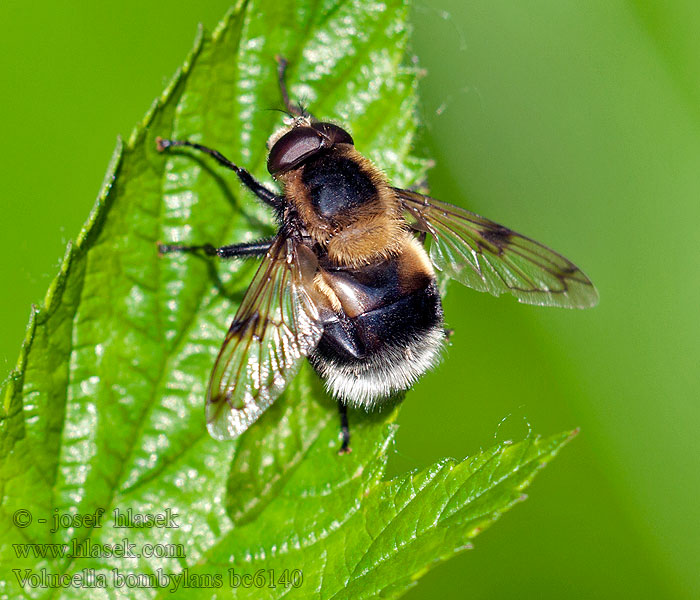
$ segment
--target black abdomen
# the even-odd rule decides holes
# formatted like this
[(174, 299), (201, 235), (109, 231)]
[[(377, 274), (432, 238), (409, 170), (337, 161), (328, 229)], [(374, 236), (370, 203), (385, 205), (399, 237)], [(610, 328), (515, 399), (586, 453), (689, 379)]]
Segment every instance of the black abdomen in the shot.
[(385, 296), (391, 300), (375, 309), (350, 317), (341, 312), (325, 326), (324, 333), (317, 348), (309, 358), (313, 366), (325, 380), (329, 392), (351, 404), (370, 408), (382, 399), (409, 388), (423, 374), (438, 361), (444, 340), (443, 315), (440, 297), (434, 280), (428, 278), (425, 286), (410, 293), (392, 296), (387, 289)]
[(442, 310), (440, 297), (434, 284), (430, 284), (425, 288), (396, 300), (391, 303), (352, 318), (342, 316), (326, 325), (317, 352), (327, 359), (339, 363), (353, 364), (367, 359), (367, 357), (382, 351), (388, 345), (406, 345), (425, 332), (442, 325)]

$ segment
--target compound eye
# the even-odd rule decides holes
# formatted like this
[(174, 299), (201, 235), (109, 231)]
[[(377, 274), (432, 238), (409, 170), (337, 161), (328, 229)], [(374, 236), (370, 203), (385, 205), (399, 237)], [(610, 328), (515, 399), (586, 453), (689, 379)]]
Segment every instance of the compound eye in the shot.
[(268, 170), (273, 176), (294, 168), (310, 156), (318, 151), (323, 147), (328, 147), (328, 142), (320, 132), (310, 127), (297, 127), (282, 136), (274, 145), (270, 151), (267, 163)]
[(323, 122), (316, 122), (311, 124), (311, 127), (320, 132), (332, 143), (330, 144), (345, 143), (354, 145), (353, 139), (348, 132), (333, 123)]

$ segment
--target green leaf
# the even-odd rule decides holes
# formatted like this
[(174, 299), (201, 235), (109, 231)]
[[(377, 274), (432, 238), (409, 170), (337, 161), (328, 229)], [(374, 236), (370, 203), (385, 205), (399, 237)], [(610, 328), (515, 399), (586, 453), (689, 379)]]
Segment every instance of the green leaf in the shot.
[[(196, 140), (218, 149), (265, 181), (265, 139), (282, 124), (280, 101), (274, 56), (279, 53), (291, 62), (288, 77), (293, 95), (306, 101), (313, 113), (345, 124), (359, 147), (400, 187), (424, 179), (427, 162), (411, 152), (415, 132), (416, 70), (405, 66), (408, 2), (395, 0), (384, 3), (312, 1), (296, 3), (240, 2), (211, 36), (202, 31), (183, 67), (126, 144), (119, 142), (101, 194), (76, 243), (68, 247), (62, 266), (41, 307), (34, 307), (17, 368), (5, 385), (1, 426), (0, 505), (0, 593), (7, 597), (113, 597), (115, 584), (131, 598), (149, 598), (177, 587), (180, 594), (210, 598), (218, 575), (224, 588), (229, 588), (229, 569), (242, 576), (263, 569), (297, 583), (289, 573), (303, 571), (302, 587), (240, 587), (238, 596), (348, 598), (397, 597), (430, 566), (466, 547), (472, 537), (518, 500), (535, 472), (569, 439), (569, 434), (499, 446), (462, 462), (449, 460), (387, 482), (382, 480), (399, 408), (376, 414), (352, 413), (353, 454), (339, 458), (337, 410), (310, 369), (305, 367), (282, 398), (236, 443), (219, 443), (207, 436), (202, 407), (209, 372), (230, 319), (253, 273), (254, 263), (218, 263), (191, 256), (158, 256), (157, 241), (221, 244), (258, 238), (273, 231), (271, 215), (244, 191), (233, 175), (189, 152), (158, 154), (156, 136)], [(84, 573), (87, 568), (106, 575), (107, 589), (67, 587), (31, 577)], [(114, 511), (169, 514), (171, 527), (119, 528)], [(74, 547), (98, 549), (127, 539), (141, 556), (80, 556)], [(146, 543), (174, 544), (176, 556), (146, 557)], [(104, 510), (98, 523), (76, 519)], [(29, 575), (29, 585), (22, 590), (18, 580)], [(122, 582), (112, 569), (133, 579)]]

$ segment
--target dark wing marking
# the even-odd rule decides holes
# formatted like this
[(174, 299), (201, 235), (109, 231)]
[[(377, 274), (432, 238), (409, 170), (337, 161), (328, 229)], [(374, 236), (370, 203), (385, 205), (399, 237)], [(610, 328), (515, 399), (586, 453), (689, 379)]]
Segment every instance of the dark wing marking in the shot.
[(207, 427), (213, 438), (220, 439), (234, 438), (242, 433), (273, 403), (296, 373), (302, 361), (316, 346), (323, 332), (316, 306), (311, 296), (311, 282), (317, 267), (316, 257), (311, 250), (280, 233), (273, 242), (245, 295), (227, 334), (212, 373), (207, 394), (206, 411)]
[(463, 209), (411, 191), (393, 188), (407, 213), (407, 220), (413, 229), (431, 234), (430, 257), (436, 268), (462, 284), (497, 296), (507, 291), (523, 303), (571, 308), (585, 308), (593, 306), (599, 301), (597, 291), (585, 274), (570, 261), (547, 247), (494, 222)]

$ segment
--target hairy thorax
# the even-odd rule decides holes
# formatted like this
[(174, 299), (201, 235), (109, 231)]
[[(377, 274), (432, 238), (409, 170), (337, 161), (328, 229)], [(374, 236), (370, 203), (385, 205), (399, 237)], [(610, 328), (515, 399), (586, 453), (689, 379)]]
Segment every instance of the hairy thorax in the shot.
[(336, 265), (358, 267), (386, 259), (399, 253), (405, 242), (405, 226), (394, 193), (379, 170), (349, 145), (341, 144), (331, 152), (326, 153), (294, 170), (280, 177), (291, 210), (296, 211), (314, 242), (324, 248), (330, 261)]

